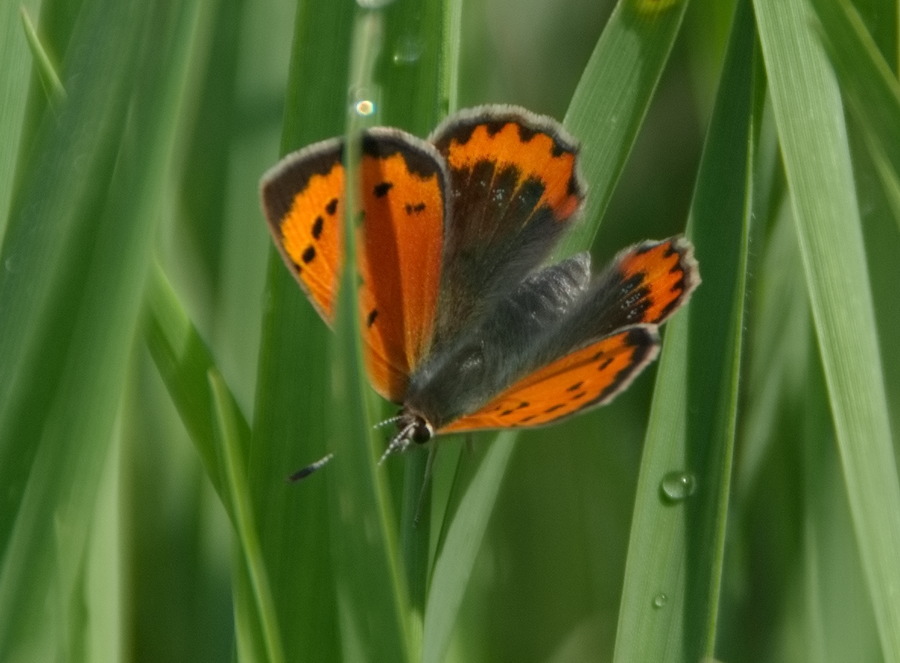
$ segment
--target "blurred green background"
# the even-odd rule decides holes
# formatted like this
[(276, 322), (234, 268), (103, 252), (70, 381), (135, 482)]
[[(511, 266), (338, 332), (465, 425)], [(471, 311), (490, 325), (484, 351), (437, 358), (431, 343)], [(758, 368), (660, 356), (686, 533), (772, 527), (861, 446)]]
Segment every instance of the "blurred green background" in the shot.
[[(627, 660), (644, 637), (672, 660), (900, 660), (887, 603), (900, 592), (886, 553), (898, 541), (895, 431), (900, 424), (900, 311), (894, 302), (898, 259), (898, 8), (892, 0), (826, 3), (790, 0), (811, 35), (823, 35), (841, 94), (821, 109), (849, 145), (854, 177), (841, 189), (856, 212), (844, 239), (805, 221), (799, 171), (818, 178), (814, 154), (791, 152), (790, 126), (816, 126), (813, 111), (780, 96), (779, 45), (793, 43), (768, 4), (701, 0), (644, 12), (622, 3), (616, 25), (620, 38), (651, 39), (656, 22), (670, 21), (673, 46), (660, 46), (661, 78), (643, 85), (652, 101), (626, 118), (611, 118), (572, 97), (596, 75), (588, 64), (616, 4), (598, 0), (472, 0), (462, 4), (399, 0), (375, 10), (382, 33), (369, 88), (347, 91), (354, 52), (365, 60), (359, 8), (351, 2), (50, 0), (0, 7), (0, 483), (0, 660), (378, 660), (402, 641), (392, 660), (416, 659), (432, 628), (453, 635), (437, 659), (475, 661)], [(433, 594), (439, 551), (456, 554), (448, 531), (491, 446), (491, 435), (439, 441), (430, 524), (415, 532), (402, 492), (418, 489), (424, 455), (392, 458), (384, 470), (372, 469), (372, 504), (386, 505), (378, 535), (359, 533), (393, 583), (355, 571), (351, 521), (335, 524), (347, 494), (330, 469), (294, 486), (284, 477), (325, 453), (347, 397), (332, 389), (333, 340), (274, 256), (258, 200), (258, 179), (283, 153), (343, 132), (349, 102), (361, 95), (376, 99), (375, 120), (425, 135), (450, 106), (514, 103), (563, 120), (590, 149), (617, 120), (640, 127), (633, 143), (624, 131), (621, 164), (596, 187), (594, 258), (598, 265), (632, 242), (683, 232), (692, 210), (708, 310), (729, 316), (729, 354), (709, 370), (722, 370), (721, 390), (691, 390), (695, 373), (677, 373), (677, 357), (696, 368), (706, 354), (675, 350), (668, 377), (689, 395), (687, 417), (712, 407), (721, 436), (687, 441), (715, 451), (716, 474), (701, 475), (679, 548), (629, 549), (629, 537), (653, 536), (653, 528), (633, 530), (648, 417), (665, 422), (654, 399), (655, 364), (612, 405), (554, 427), (519, 434), (494, 501), (483, 506), (484, 538), (473, 535), (472, 563), (441, 578), (464, 589), (459, 608)], [(643, 555), (677, 559), (708, 604), (691, 606), (692, 591), (653, 587), (637, 599), (650, 618), (637, 639), (627, 625), (628, 574), (653, 567)], [(755, 77), (745, 83), (747, 139), (713, 150), (714, 107), (729, 75), (743, 67)], [(735, 258), (702, 222), (703, 192), (728, 193), (743, 176), (744, 228), (733, 218)], [(863, 304), (846, 329), (831, 330), (850, 298)], [(846, 397), (857, 374), (875, 417)], [(748, 36), (745, 50), (725, 62), (732, 27)], [(409, 570), (416, 537), (423, 538), (425, 571)], [(715, 169), (747, 150), (747, 173)], [(676, 509), (651, 490), (646, 499), (666, 517)], [(836, 284), (815, 290), (817, 269), (832, 271)], [(836, 194), (821, 177), (823, 205)], [(860, 232), (866, 254), (853, 253)]]

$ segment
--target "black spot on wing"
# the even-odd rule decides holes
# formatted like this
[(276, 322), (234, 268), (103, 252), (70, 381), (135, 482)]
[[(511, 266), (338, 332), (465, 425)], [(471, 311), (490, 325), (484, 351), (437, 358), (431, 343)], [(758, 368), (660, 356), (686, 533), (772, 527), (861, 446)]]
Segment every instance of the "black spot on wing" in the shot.
[(381, 198), (385, 196), (390, 190), (393, 186), (393, 183), (385, 181), (375, 185), (373, 188), (373, 192), (376, 197)]
[(485, 123), (485, 127), (488, 135), (492, 137), (501, 132), (508, 122), (504, 120), (499, 121), (493, 121)]
[(386, 159), (398, 154), (403, 158), (407, 170), (412, 174), (424, 179), (432, 177), (441, 172), (441, 166), (432, 154), (420, 148), (412, 142), (415, 138), (401, 132), (393, 132), (388, 134), (381, 132), (365, 134), (363, 138), (363, 154), (378, 159)]
[(531, 127), (526, 126), (522, 124), (518, 124), (518, 132), (520, 140), (524, 143), (530, 142), (537, 134), (537, 130)]
[(328, 141), (302, 150), (286, 157), (264, 181), (262, 187), (262, 195), (269, 219), (284, 219), (292, 208), (297, 197), (305, 192), (311, 179), (316, 176), (328, 176), (336, 169), (342, 168), (343, 147), (336, 141)]

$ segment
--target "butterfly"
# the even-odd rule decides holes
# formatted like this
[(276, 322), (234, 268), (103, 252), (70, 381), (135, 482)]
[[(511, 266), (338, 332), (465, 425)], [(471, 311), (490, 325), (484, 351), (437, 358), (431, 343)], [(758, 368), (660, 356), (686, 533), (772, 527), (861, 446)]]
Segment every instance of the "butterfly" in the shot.
[[(376, 392), (401, 407), (385, 456), (444, 433), (546, 425), (608, 402), (625, 389), (659, 352), (659, 326), (686, 302), (701, 280), (690, 242), (680, 236), (626, 247), (595, 277), (587, 251), (550, 265), (543, 264), (581, 210), (586, 189), (577, 171), (578, 146), (556, 121), (510, 105), (474, 107), (449, 117), (425, 141), (395, 128), (371, 128), (362, 135), (359, 174), (357, 259), (360, 321), (367, 374)], [(277, 249), (314, 307), (328, 324), (332, 323), (344, 256), (345, 187), (348, 183), (342, 139), (330, 139), (289, 154), (262, 177), (262, 206)]]

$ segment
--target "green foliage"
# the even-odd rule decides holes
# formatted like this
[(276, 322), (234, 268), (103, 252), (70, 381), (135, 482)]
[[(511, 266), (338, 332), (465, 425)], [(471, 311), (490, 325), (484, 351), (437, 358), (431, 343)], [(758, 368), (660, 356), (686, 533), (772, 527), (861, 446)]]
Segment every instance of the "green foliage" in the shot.
[[(0, 7), (0, 370), (0, 661), (67, 660), (447, 660), (899, 660), (900, 504), (894, 431), (900, 424), (900, 349), (892, 341), (900, 321), (893, 288), (900, 251), (897, 46), (896, 0), (802, 0), (623, 0), (616, 5), (570, 1), (236, 3), (37, 0)], [(257, 182), (280, 154), (378, 122), (423, 135), (461, 104), (513, 102), (561, 118), (582, 144), (581, 171), (590, 188), (585, 216), (560, 253), (592, 247), (599, 261), (631, 242), (684, 231), (694, 242), (703, 280), (689, 307), (666, 326), (660, 362), (611, 405), (553, 428), (451, 439), (378, 463), (387, 433), (371, 424), (392, 414), (367, 387), (355, 319), (355, 288), (344, 288), (334, 333), (321, 323), (272, 249), (259, 208)], [(333, 451), (328, 467), (294, 485), (288, 475)], [(352, 112), (360, 99), (375, 103), (371, 117)]]

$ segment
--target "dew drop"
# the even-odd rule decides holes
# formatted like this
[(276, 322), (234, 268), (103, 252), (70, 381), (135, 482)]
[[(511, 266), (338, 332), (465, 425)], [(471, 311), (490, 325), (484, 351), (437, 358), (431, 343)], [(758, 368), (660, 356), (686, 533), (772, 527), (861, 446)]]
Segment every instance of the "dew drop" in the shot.
[(397, 65), (411, 65), (418, 61), (421, 56), (423, 48), (420, 40), (408, 36), (401, 39), (392, 56), (393, 63)]
[(354, 109), (357, 114), (361, 116), (366, 117), (373, 115), (375, 111), (375, 103), (368, 99), (364, 99), (357, 101), (354, 105)]
[(357, 0), (357, 4), (362, 8), (367, 9), (380, 9), (390, 4), (395, 0)]
[(375, 114), (378, 108), (377, 100), (379, 96), (379, 88), (376, 86), (354, 86), (349, 89), (348, 97), (351, 110), (359, 116), (364, 117), (369, 117)]
[(666, 474), (661, 481), (660, 488), (664, 497), (671, 502), (679, 502), (684, 500), (693, 495), (696, 489), (697, 481), (693, 474), (685, 472), (675, 471)]
[(658, 593), (653, 599), (652, 604), (655, 609), (661, 609), (667, 604), (668, 600), (668, 596), (664, 593)]

